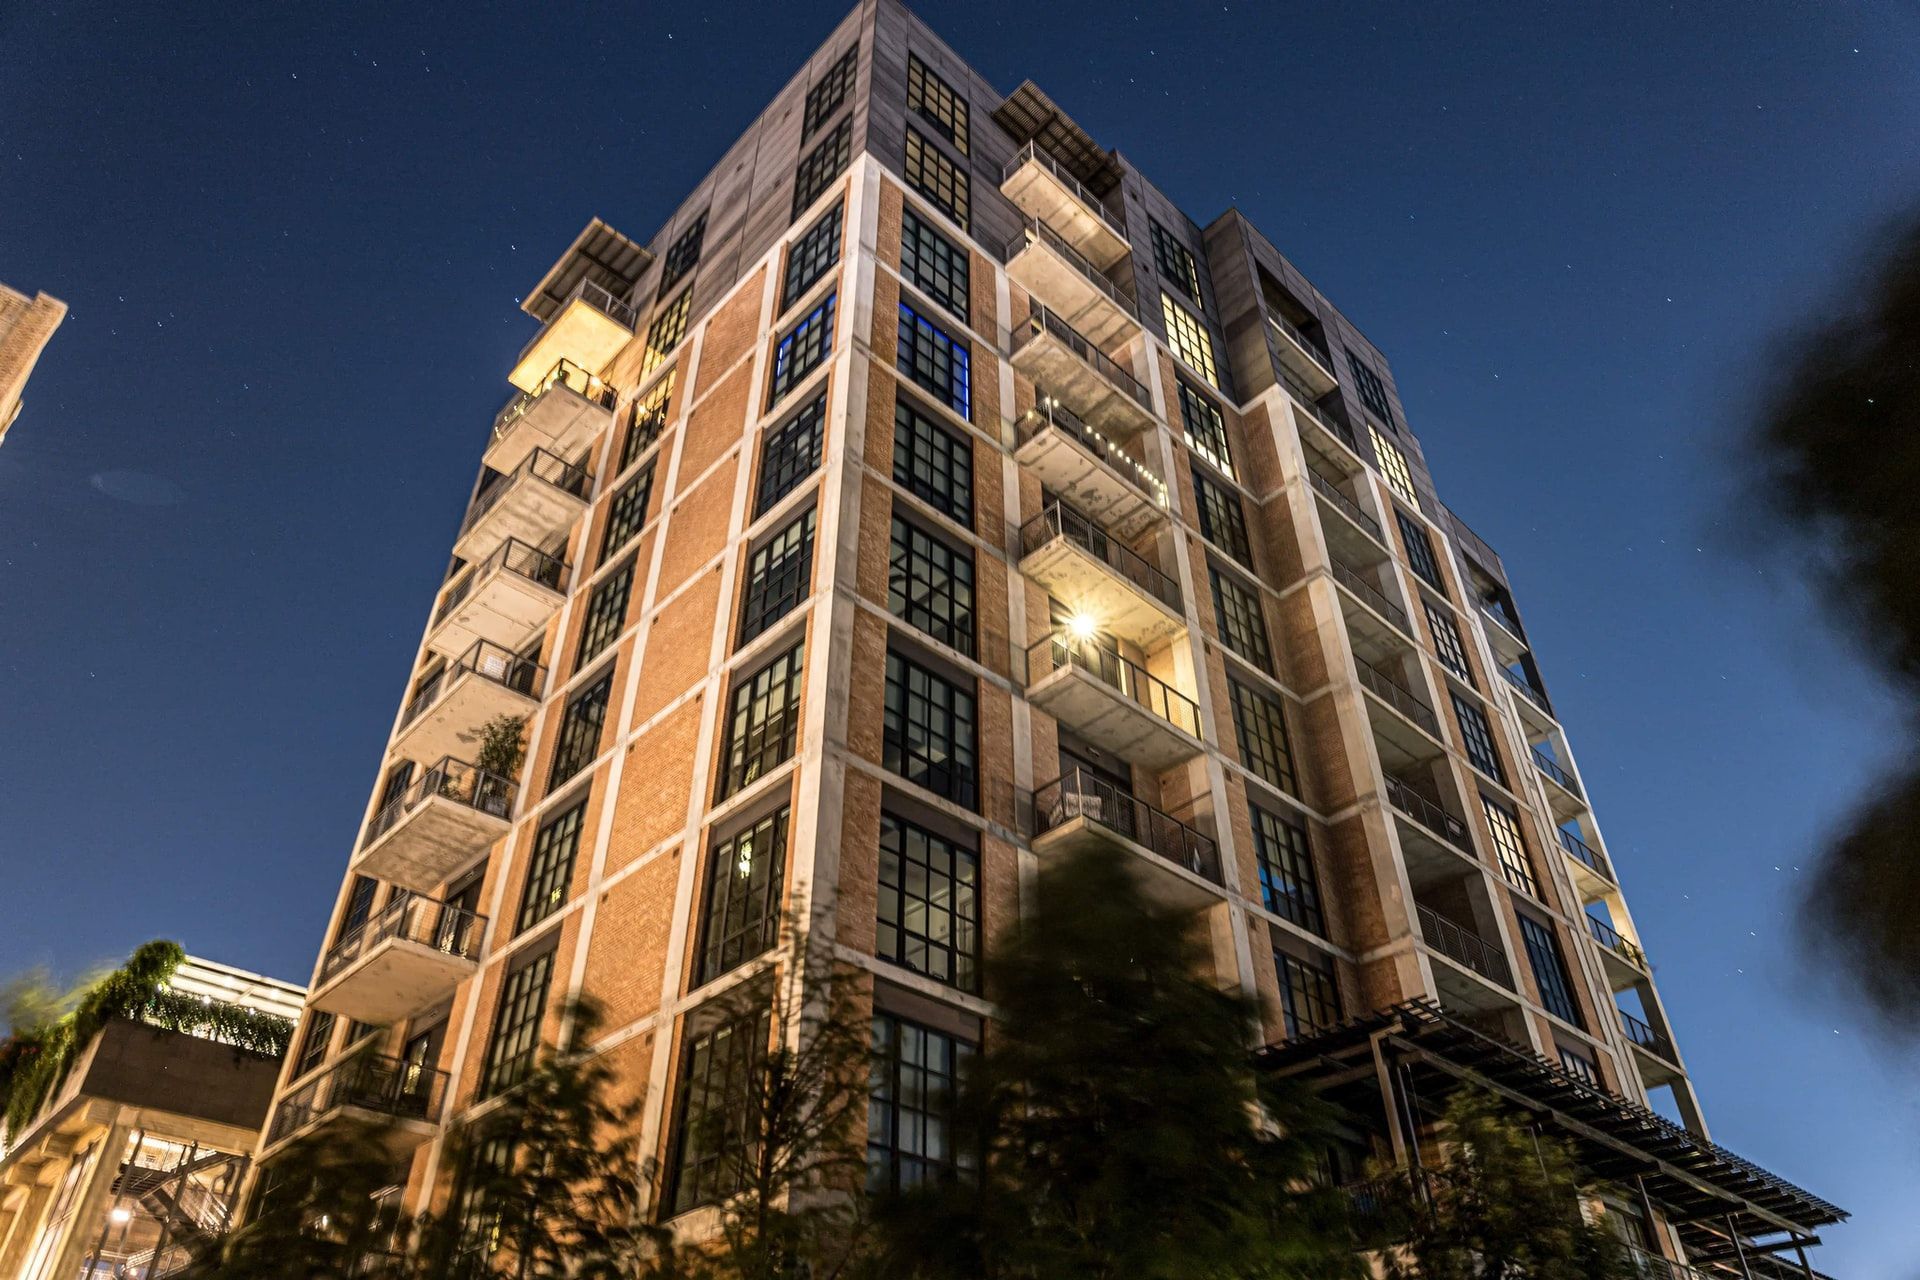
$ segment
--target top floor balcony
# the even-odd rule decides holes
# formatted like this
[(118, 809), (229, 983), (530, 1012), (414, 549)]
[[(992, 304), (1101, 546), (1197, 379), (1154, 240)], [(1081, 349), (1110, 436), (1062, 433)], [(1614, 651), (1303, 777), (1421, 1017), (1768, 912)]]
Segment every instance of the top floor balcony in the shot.
[(1058, 231), (1065, 242), (1103, 273), (1130, 252), (1130, 243), (1121, 222), (1104, 208), (1101, 202), (1037, 143), (1029, 142), (1003, 168), (1000, 190), (1029, 216), (1045, 222)]
[(603, 370), (632, 339), (638, 324), (637, 310), (591, 279), (583, 279), (551, 309), (551, 318), (522, 352), (508, 380), (523, 391), (534, 391), (555, 367), (564, 361), (587, 370)]
[(505, 473), (516, 469), (536, 447), (567, 458), (576, 455), (611, 422), (616, 396), (615, 388), (576, 363), (562, 359), (530, 389), (520, 392), (499, 412), (491, 426), (483, 461), (491, 469)]
[(1267, 317), (1272, 347), (1281, 364), (1315, 398), (1324, 395), (1338, 385), (1331, 358), (1320, 343), (1314, 341), (1298, 328), (1279, 315), (1269, 313)]
[(1046, 487), (1123, 539), (1137, 538), (1166, 519), (1168, 511), (1168, 487), (1155, 469), (1114, 439), (1088, 425), (1043, 387), (1036, 387), (1036, 405), (1016, 423), (1016, 459)]
[(1080, 418), (1110, 436), (1123, 440), (1152, 427), (1157, 419), (1147, 387), (1066, 320), (1035, 299), (1028, 321), (1014, 330), (1011, 360), (1015, 368), (1064, 404)]
[(1003, 254), (1009, 276), (1097, 345), (1106, 346), (1129, 341), (1142, 331), (1135, 303), (1049, 224), (1038, 218), (1029, 218), (1022, 230), (1007, 245)]

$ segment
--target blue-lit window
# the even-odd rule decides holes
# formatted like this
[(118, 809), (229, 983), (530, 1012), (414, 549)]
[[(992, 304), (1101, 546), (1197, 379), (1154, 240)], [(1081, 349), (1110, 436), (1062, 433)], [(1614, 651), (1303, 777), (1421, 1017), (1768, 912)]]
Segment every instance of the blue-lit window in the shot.
[(914, 382), (963, 417), (970, 417), (970, 353), (967, 345), (958, 341), (907, 304), (900, 303), (898, 368)]
[(776, 403), (824, 361), (832, 345), (837, 294), (830, 294), (778, 341), (769, 404)]

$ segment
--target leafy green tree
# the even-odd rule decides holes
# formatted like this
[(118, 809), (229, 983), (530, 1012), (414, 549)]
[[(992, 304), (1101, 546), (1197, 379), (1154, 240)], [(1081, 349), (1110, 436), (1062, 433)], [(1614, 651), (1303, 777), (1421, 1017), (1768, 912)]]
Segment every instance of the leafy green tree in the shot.
[(1155, 909), (1115, 856), (1093, 850), (1050, 861), (1039, 874), (1033, 914), (987, 964), (988, 992), (1000, 1012), (966, 1074), (956, 1105), (980, 1157), (974, 1176), (910, 1194), (880, 1208), (884, 1275), (926, 1278), (1138, 1280), (1329, 1280), (1365, 1274), (1342, 1195), (1314, 1184), (1329, 1119), (1304, 1093), (1258, 1081), (1248, 1058), (1257, 1012), (1249, 1001), (1211, 982), (1201, 921)]
[(1474, 1092), (1461, 1092), (1448, 1105), (1442, 1151), (1436, 1163), (1388, 1175), (1382, 1197), (1386, 1236), (1401, 1243), (1383, 1251), (1386, 1280), (1628, 1280), (1634, 1274), (1624, 1249), (1605, 1228), (1582, 1213), (1582, 1202), (1590, 1196), (1566, 1147), (1556, 1139), (1536, 1133)]

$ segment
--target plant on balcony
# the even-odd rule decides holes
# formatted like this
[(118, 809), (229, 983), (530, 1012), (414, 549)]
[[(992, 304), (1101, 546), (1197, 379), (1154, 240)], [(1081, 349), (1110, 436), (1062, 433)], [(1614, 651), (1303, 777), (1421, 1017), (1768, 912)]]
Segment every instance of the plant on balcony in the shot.
[(1333, 1121), (1301, 1087), (1256, 1077), (1248, 1055), (1248, 1028), (1258, 1020), (1252, 1003), (1217, 986), (1200, 921), (1154, 908), (1117, 857), (1091, 849), (1042, 866), (1032, 915), (987, 964), (988, 991), (1000, 1014), (965, 1076), (956, 1104), (959, 1137), (979, 1153), (974, 1171), (877, 1207), (888, 1277), (1014, 1280), (1061, 1276), (1128, 1276), (1146, 1280), (1308, 1277), (1329, 1280), (1367, 1275), (1344, 1195), (1313, 1182)]
[(480, 729), (481, 742), (473, 763), (480, 772), (508, 781), (514, 780), (525, 757), (524, 717), (502, 714), (487, 721)]

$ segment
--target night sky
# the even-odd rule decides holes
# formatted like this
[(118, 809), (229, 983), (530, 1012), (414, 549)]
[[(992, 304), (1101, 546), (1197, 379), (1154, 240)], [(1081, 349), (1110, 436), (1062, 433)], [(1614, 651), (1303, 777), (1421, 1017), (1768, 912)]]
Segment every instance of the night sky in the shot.
[[(41, 962), (74, 971), (162, 934), (208, 956), (292, 979), (306, 978), (510, 361), (533, 329), (516, 301), (595, 213), (644, 241), (831, 28), (844, 5), (532, 6), (24, 4), (0, 4), (0, 281), (62, 297), (73, 309), (29, 384), (25, 414), (0, 454), (0, 973)], [(1719, 1141), (1856, 1212), (1818, 1261), (1849, 1280), (1912, 1276), (1920, 1266), (1920, 1133), (1910, 1061), (1874, 1042), (1832, 987), (1804, 976), (1788, 935), (1818, 837), (1900, 741), (1891, 710), (1797, 591), (1739, 555), (1731, 439), (1772, 366), (1772, 334), (1831, 305), (1863, 236), (1920, 193), (1920, 11), (1890, 4), (1480, 5), (1243, 4), (1123, 17), (1107, 3), (980, 0), (924, 14), (1002, 89), (1029, 76), (1203, 222), (1236, 203), (1387, 353), (1445, 498), (1504, 555)]]

